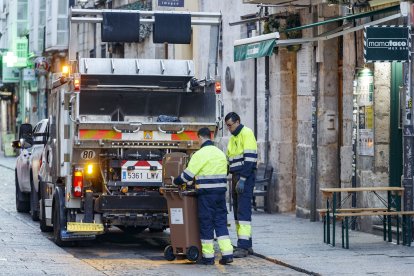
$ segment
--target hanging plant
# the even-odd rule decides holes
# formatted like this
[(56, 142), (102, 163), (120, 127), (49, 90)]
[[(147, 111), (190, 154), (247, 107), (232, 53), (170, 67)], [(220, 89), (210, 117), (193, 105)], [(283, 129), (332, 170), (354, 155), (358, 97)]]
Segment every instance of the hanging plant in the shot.
[[(267, 34), (276, 32), (280, 32), (281, 27), (280, 22), (276, 17), (270, 16), (269, 17), (264, 23), (264, 27), (263, 34)], [(278, 47), (274, 47), (273, 49), (273, 53), (276, 54), (278, 54)]]
[[(286, 26), (285, 28), (286, 30), (298, 27), (301, 27), (300, 16), (297, 12), (296, 14), (289, 14), (286, 19)], [(295, 39), (302, 38), (302, 30), (294, 30), (285, 32), (288, 39)], [(296, 45), (291, 45), (286, 48), (290, 51), (295, 51), (295, 52), (301, 49), (301, 45), (300, 44)]]

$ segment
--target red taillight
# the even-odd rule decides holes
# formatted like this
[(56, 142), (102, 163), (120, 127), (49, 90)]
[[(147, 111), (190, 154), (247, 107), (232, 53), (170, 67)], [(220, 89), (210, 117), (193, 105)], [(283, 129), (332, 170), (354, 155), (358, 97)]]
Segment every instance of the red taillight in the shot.
[(42, 158), (40, 158), (39, 161), (39, 170), (41, 168), (42, 164)]
[(80, 91), (80, 80), (79, 78), (75, 78), (74, 81), (74, 90), (76, 91)]
[(215, 92), (216, 94), (220, 94), (221, 92), (221, 83), (218, 81), (216, 81), (215, 84)]
[(83, 173), (80, 171), (76, 171), (74, 172), (73, 181), (73, 193), (74, 197), (80, 197), (82, 196), (83, 184)]

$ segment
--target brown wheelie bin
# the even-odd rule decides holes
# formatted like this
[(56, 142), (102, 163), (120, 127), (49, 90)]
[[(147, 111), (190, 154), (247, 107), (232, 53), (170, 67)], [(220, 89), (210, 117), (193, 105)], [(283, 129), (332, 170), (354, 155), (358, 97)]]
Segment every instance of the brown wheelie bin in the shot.
[(172, 261), (178, 256), (184, 256), (191, 261), (197, 261), (201, 256), (201, 245), (199, 233), (199, 228), (197, 208), (197, 198), (194, 191), (189, 191), (181, 190), (178, 188), (164, 188), (164, 196), (167, 201), (169, 216), (170, 234), (171, 244), (166, 247), (164, 251), (164, 256), (167, 260)]

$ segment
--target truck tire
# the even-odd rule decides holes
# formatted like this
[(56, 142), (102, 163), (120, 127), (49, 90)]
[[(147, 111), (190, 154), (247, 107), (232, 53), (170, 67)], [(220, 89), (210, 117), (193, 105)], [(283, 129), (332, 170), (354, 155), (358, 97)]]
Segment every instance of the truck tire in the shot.
[(27, 199), (27, 195), (20, 191), (18, 178), (17, 176), (17, 172), (15, 169), (15, 185), (16, 203), (16, 208), (17, 212), (24, 213), (25, 213), (29, 212), (30, 208), (30, 203)]
[(31, 217), (33, 221), (39, 221), (39, 197), (34, 187), (33, 178), (32, 172), (30, 172), (30, 184), (31, 188), (30, 199), (30, 211)]
[(66, 217), (62, 217), (60, 207), (61, 209), (61, 204), (58, 195), (55, 199), (53, 206), (52, 213), (53, 211), (53, 239), (56, 245), (60, 247), (65, 247), (71, 245), (71, 242), (66, 241), (62, 240), (62, 237), (61, 232), (66, 224)]
[(161, 233), (166, 229), (162, 228), (157, 228), (149, 227), (149, 231), (152, 233)]
[(131, 226), (117, 226), (126, 234), (131, 235), (135, 235), (140, 233), (144, 231), (147, 227), (145, 226), (135, 226), (137, 227)]
[(44, 201), (46, 197), (46, 186), (44, 182), (40, 181), (39, 183), (40, 197), (40, 207), (42, 215), (42, 216), (40, 219), (40, 230), (43, 232), (51, 232), (53, 231), (53, 227), (49, 226), (47, 226), (46, 222), (46, 218), (45, 211), (46, 213), (45, 201)]

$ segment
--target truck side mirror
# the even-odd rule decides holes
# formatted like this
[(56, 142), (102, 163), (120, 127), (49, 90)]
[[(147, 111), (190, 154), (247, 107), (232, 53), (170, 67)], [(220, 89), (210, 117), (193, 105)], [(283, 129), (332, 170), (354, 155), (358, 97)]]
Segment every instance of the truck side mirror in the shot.
[(19, 140), (24, 139), (25, 142), (31, 144), (33, 144), (33, 129), (31, 124), (23, 124), (20, 126), (19, 133)]

